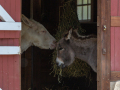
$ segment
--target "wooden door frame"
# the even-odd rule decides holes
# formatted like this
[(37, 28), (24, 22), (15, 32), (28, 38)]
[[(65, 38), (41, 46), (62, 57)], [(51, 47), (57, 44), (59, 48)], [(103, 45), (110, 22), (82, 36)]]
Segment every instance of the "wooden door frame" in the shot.
[[(110, 31), (111, 11), (111, 0), (97, 0), (97, 90), (110, 90), (110, 83), (111, 67), (111, 55), (110, 57), (111, 52), (109, 51), (111, 51), (110, 40), (111, 37), (109, 36), (111, 35)], [(104, 26), (106, 26), (106, 30), (105, 28)]]

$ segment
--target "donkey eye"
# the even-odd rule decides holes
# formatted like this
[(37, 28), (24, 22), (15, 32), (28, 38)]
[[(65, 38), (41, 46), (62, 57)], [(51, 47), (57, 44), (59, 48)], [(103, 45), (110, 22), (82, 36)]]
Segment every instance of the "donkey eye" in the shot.
[(41, 31), (44, 33), (46, 33), (46, 31)]
[(46, 31), (40, 31), (40, 33), (44, 33), (45, 35)]
[(64, 48), (59, 47), (58, 50), (62, 50)]

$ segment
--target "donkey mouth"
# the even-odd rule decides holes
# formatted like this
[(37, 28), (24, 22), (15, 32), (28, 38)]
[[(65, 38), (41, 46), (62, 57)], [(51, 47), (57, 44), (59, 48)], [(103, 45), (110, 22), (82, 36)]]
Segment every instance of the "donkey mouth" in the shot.
[(50, 49), (55, 49), (56, 48), (56, 44), (51, 44), (50, 47)]
[(63, 63), (62, 59), (57, 57), (56, 60), (56, 62), (57, 66), (58, 66), (62, 68), (66, 67), (65, 66), (64, 61)]

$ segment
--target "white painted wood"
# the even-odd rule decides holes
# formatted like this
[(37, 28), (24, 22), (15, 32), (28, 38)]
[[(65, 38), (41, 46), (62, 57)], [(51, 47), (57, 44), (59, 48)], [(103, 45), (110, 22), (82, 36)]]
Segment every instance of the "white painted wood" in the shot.
[(0, 55), (10, 55), (21, 54), (21, 51), (20, 46), (0, 46)]
[(9, 22), (15, 22), (10, 15), (6, 12), (4, 8), (0, 5), (0, 18), (2, 21)]
[(0, 30), (21, 30), (21, 22), (0, 22)]

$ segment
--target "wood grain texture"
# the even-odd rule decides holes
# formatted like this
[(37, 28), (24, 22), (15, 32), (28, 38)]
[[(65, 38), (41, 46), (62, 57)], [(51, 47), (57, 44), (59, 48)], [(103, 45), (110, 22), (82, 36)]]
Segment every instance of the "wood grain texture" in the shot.
[[(0, 37), (0, 46), (19, 46), (20, 44), (19, 39), (15, 38), (11, 39), (12, 38), (3, 38), (1, 39)], [(14, 43), (9, 43), (12, 42)]]
[(113, 26), (117, 27), (120, 27), (120, 16), (112, 16), (111, 19), (111, 27), (115, 27)]
[(4, 38), (4, 33), (5, 35), (4, 31), (0, 31), (0, 38)]
[(118, 14), (118, 0), (111, 0), (111, 16), (117, 16)]
[(0, 56), (0, 87), (3, 88), (3, 58), (4, 57)]
[(115, 28), (113, 27), (111, 27), (111, 71), (114, 71), (115, 69), (115, 40), (114, 42), (115, 38)]
[(120, 54), (119, 48), (120, 42), (120, 35), (119, 37), (120, 29), (120, 0), (111, 0), (111, 81), (113, 81), (120, 80), (120, 71), (119, 73), (120, 69), (120, 62), (119, 58)]
[(101, 63), (100, 65), (101, 61), (101, 29), (100, 31), (101, 27), (100, 29), (101, 23), (101, 18), (100, 20), (101, 16), (101, 13), (100, 15), (101, 12), (100, 13), (101, 10), (101, 5), (98, 4), (101, 3), (101, 0), (98, 0), (97, 3), (97, 90), (101, 90)]
[(3, 57), (3, 88), (1, 89), (5, 90), (8, 90), (8, 57), (9, 56), (5, 55)]
[(15, 6), (16, 4), (15, 8), (17, 9), (15, 9), (16, 15), (15, 14), (16, 19), (15, 20), (16, 22), (20, 22), (21, 20), (21, 0), (16, 0), (15, 4), (16, 2)]
[(110, 90), (110, 79), (111, 65), (111, 45), (110, 47), (111, 41), (111, 37), (110, 39), (111, 35), (111, 29), (110, 31), (111, 27), (111, 23), (110, 25), (111, 18), (111, 14), (110, 16), (111, 12), (111, 0), (106, 0), (106, 5), (107, 3), (106, 8), (107, 13), (105, 13), (106, 17), (107, 22), (106, 20), (105, 22), (107, 27), (106, 38), (106, 51), (107, 49), (106, 58), (106, 65), (105, 69), (107, 69), (106, 72), (106, 79), (105, 83), (107, 87), (107, 90)]
[(14, 64), (13, 60), (14, 60), (13, 56), (9, 55), (8, 58), (8, 70), (9, 76), (8, 77), (9, 83), (8, 84), (9, 90), (14, 90), (14, 80), (13, 82), (14, 76)]
[[(99, 32), (97, 37), (99, 41), (96, 42), (98, 42), (97, 45), (97, 54), (98, 52), (97, 57), (98, 67), (97, 67), (99, 71), (97, 71), (97, 76), (99, 80), (97, 87), (97, 90), (109, 90), (110, 86), (110, 17), (111, 1), (109, 0), (99, 0), (101, 1), (97, 0), (99, 1), (98, 5), (100, 8), (98, 12), (98, 16), (100, 17), (100, 21), (99, 30), (101, 30), (97, 32)], [(107, 53), (106, 51), (106, 54), (103, 54), (102, 52), (102, 49), (106, 49)], [(103, 30), (103, 26), (106, 25), (107, 29), (106, 27), (106, 31)], [(99, 50), (98, 48), (99, 46)]]
[(20, 56), (21, 55), (14, 55), (14, 89), (17, 90), (21, 90), (21, 60), (19, 59), (21, 59)]
[(112, 71), (111, 74), (111, 81), (115, 81), (120, 80), (120, 71)]
[(120, 71), (120, 27), (115, 27), (115, 41), (114, 39), (115, 43), (114, 42), (115, 45), (115, 71)]
[(120, 16), (120, 0), (118, 2), (118, 16)]

